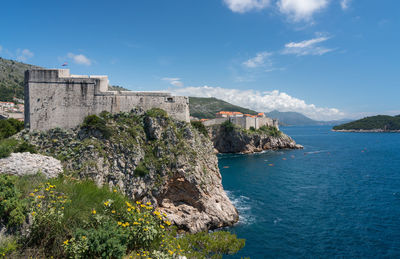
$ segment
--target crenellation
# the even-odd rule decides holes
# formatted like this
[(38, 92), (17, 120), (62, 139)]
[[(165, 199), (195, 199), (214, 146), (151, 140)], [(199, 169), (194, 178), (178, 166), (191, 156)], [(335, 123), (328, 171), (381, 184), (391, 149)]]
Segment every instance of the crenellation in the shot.
[(25, 125), (31, 130), (45, 130), (57, 127), (64, 128), (72, 128), (82, 123), (85, 117), (92, 114), (99, 114), (103, 111), (107, 111), (113, 113), (128, 111), (136, 107), (140, 107), (146, 110), (153, 108), (159, 108), (164, 109), (172, 118), (189, 122), (189, 102), (188, 97), (180, 96), (173, 96), (169, 93), (165, 92), (141, 92), (119, 91), (108, 91), (108, 76), (96, 76), (71, 75), (68, 69), (41, 69), (39, 70), (28, 70), (25, 74)]

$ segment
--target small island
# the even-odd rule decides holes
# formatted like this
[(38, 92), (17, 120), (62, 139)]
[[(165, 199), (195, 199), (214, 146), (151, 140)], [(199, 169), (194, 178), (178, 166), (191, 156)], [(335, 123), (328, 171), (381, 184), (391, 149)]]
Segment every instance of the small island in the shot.
[(362, 119), (347, 123), (336, 126), (333, 127), (332, 131), (343, 132), (400, 132), (400, 115), (394, 116), (382, 115), (373, 116), (367, 117)]

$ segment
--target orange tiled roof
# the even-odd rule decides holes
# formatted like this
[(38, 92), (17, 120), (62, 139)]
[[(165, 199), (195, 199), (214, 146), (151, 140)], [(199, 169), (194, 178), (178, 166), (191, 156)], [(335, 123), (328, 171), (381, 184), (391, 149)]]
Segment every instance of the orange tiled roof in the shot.
[(243, 113), (239, 112), (233, 112), (225, 111), (221, 111), (216, 114), (234, 115), (240, 115)]

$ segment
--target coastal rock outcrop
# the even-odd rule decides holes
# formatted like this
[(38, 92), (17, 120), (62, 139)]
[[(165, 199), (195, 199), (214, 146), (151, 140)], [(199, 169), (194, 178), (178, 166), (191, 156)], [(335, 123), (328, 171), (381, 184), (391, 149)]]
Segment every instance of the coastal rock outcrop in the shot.
[(52, 157), (38, 154), (33, 154), (26, 152), (22, 153), (11, 153), (10, 157), (0, 159), (0, 174), (9, 174), (21, 176), (26, 175), (30, 175), (35, 174), (39, 172), (48, 178), (52, 178), (57, 176), (63, 172), (62, 166), (60, 161)]
[(188, 123), (171, 119), (162, 110), (154, 109), (145, 113), (140, 110), (116, 114), (104, 113), (99, 117), (92, 117), (74, 130), (54, 129), (44, 132), (21, 132), (18, 137), (35, 145), (40, 152), (60, 159), (66, 172), (78, 178), (90, 178), (100, 185), (107, 184), (113, 188), (117, 188), (128, 196), (135, 200), (150, 202), (162, 212), (166, 213), (168, 218), (181, 229), (191, 232), (197, 232), (231, 225), (238, 221), (238, 213), (223, 189), (217, 161), (212, 142), (208, 138), (201, 134)]
[(280, 131), (272, 131), (273, 134), (259, 130), (255, 131), (245, 130), (236, 127), (228, 129), (222, 125), (209, 127), (209, 134), (216, 150), (220, 153), (251, 153), (260, 152), (264, 150), (287, 149), (302, 149), (303, 147), (295, 142), (292, 138)]

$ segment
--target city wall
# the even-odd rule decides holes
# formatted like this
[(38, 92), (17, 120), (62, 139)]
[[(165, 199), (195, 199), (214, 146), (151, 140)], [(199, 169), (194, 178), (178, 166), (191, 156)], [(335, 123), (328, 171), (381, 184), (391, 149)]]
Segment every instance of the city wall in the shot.
[(278, 121), (267, 117), (249, 117), (243, 116), (245, 117), (234, 117), (218, 118), (207, 120), (202, 123), (206, 126), (217, 125), (221, 124), (226, 121), (229, 120), (234, 124), (239, 126), (245, 129), (250, 129), (250, 127), (255, 127), (253, 128), (258, 129), (262, 126), (266, 126), (275, 127), (279, 130), (279, 126)]
[(173, 118), (189, 122), (189, 102), (188, 97), (180, 96), (173, 96), (169, 93), (161, 92), (108, 91), (108, 80), (107, 76), (93, 76), (71, 75), (68, 69), (42, 69), (40, 70), (29, 70), (25, 72), (25, 126), (33, 130), (46, 130), (57, 127), (64, 128), (72, 128), (82, 123), (85, 117), (92, 114), (99, 114), (103, 111), (107, 111), (112, 113), (127, 112), (136, 107), (140, 107), (146, 110), (153, 108), (160, 108), (164, 110)]

